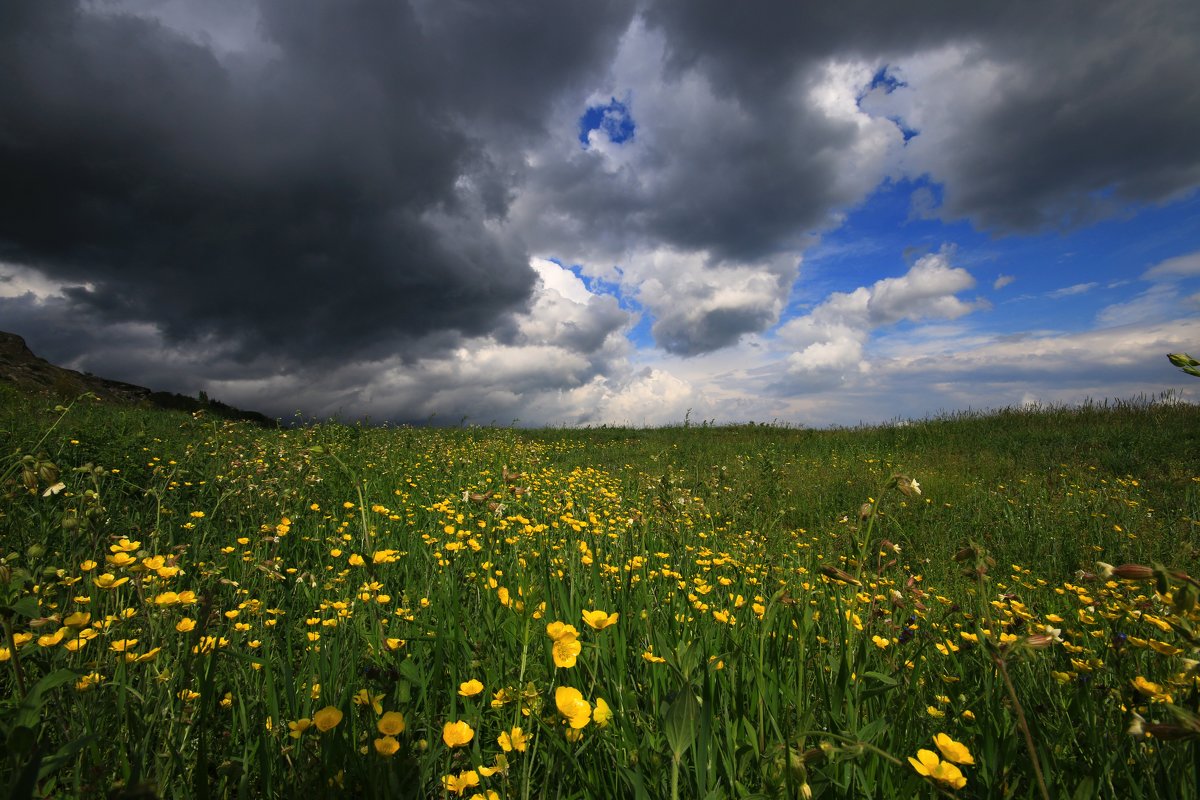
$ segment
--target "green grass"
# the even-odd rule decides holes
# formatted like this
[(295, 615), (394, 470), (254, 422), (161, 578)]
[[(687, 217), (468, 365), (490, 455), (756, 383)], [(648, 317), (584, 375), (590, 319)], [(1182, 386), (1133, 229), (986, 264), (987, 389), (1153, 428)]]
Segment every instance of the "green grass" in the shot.
[[(276, 431), (183, 414), (116, 408), (81, 399), (67, 408), (0, 388), (0, 614), (6, 627), (0, 653), (0, 783), (15, 797), (261, 797), (335, 793), (356, 797), (639, 797), (1200, 797), (1200, 755), (1193, 581), (1200, 541), (1200, 409), (1147, 402), (954, 416), (894, 427), (820, 431), (767, 426), (520, 430), (501, 428), (373, 428), (325, 424)], [(937, 778), (922, 775), (910, 762), (944, 733), (974, 760)], [(1165, 565), (1143, 580), (1105, 581), (1095, 563)], [(443, 728), (461, 720), (474, 731), (468, 742), (449, 747)], [(385, 712), (400, 712), (405, 729), (389, 737), (379, 728)], [(584, 623), (592, 609), (620, 616), (603, 630)], [(505, 753), (501, 733), (528, 743)], [(1153, 736), (1126, 732), (1141, 717)], [(459, 693), (473, 679), (483, 691)]]

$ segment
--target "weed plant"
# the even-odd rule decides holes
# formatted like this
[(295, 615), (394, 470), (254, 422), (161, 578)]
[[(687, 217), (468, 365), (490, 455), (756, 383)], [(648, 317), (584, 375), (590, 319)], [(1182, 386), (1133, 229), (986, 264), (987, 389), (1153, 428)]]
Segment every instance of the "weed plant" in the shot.
[(276, 797), (293, 796), (518, 798), (1097, 797), (1198, 798), (1200, 791), (1195, 559), (1200, 542), (1200, 414), (1194, 406), (1144, 402), (944, 417), (901, 426), (821, 431), (772, 426), (564, 429), (362, 427), (328, 423), (272, 431), (202, 416), (109, 407), (83, 397), (67, 407), (0, 388), (0, 781), (14, 797)]

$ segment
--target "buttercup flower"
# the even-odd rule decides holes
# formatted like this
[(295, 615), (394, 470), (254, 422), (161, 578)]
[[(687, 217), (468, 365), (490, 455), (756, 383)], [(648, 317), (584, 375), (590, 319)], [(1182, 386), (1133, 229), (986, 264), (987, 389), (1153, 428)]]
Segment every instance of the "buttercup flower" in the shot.
[(527, 748), (529, 738), (523, 731), (520, 726), (512, 728), (510, 732), (502, 732), (497, 739), (502, 751), (509, 752), (514, 750), (518, 752), (525, 752)]
[(574, 626), (566, 624), (560, 621), (557, 621), (547, 624), (547, 635), (553, 640), (558, 641), (564, 638), (569, 638), (574, 639), (578, 637), (578, 631)]
[(380, 756), (389, 757), (395, 754), (399, 749), (399, 743), (391, 734), (374, 740), (374, 749)]
[(353, 702), (357, 705), (366, 705), (371, 707), (377, 715), (383, 713), (382, 704), (383, 694), (372, 694), (365, 688), (360, 690), (354, 695)]
[(918, 773), (956, 789), (962, 788), (966, 783), (966, 779), (956, 765), (946, 761), (941, 761), (936, 753), (926, 749), (919, 749), (916, 759), (909, 757), (909, 762)]
[(592, 709), (590, 704), (584, 700), (580, 691), (572, 687), (558, 686), (555, 692), (555, 701), (557, 709), (573, 729), (581, 729), (587, 725), (591, 719)]
[(479, 785), (479, 776), (477, 772), (473, 770), (469, 770), (463, 772), (456, 776), (451, 775), (443, 776), (442, 781), (443, 785), (446, 790), (460, 795), (469, 788), (475, 787)]
[(598, 610), (589, 611), (585, 610), (582, 614), (584, 622), (594, 629), (601, 630), (617, 623), (620, 614), (616, 613), (610, 615), (604, 611)]
[(469, 697), (477, 695), (483, 691), (483, 684), (475, 678), (474, 679), (461, 683), (459, 687), (459, 696)]
[(974, 765), (975, 761), (972, 755), (964, 745), (954, 740), (945, 733), (939, 733), (932, 738), (936, 746), (941, 753), (942, 757), (957, 764), (964, 765)]
[(443, 729), (443, 741), (447, 746), (452, 748), (462, 746), (467, 744), (474, 738), (474, 731), (466, 721), (447, 722)]
[(650, 649), (642, 653), (642, 658), (648, 662), (654, 664), (665, 663), (665, 658), (655, 655)]
[(343, 714), (340, 710), (333, 706), (328, 706), (316, 712), (313, 717), (314, 725), (323, 733), (328, 731), (337, 726), (343, 718)]
[(564, 637), (554, 641), (552, 648), (552, 654), (555, 665), (560, 668), (571, 668), (575, 666), (577, 658), (581, 651), (581, 643), (574, 637)]
[(313, 724), (312, 718), (303, 718), (292, 722), (288, 722), (289, 734), (291, 738), (299, 739), (304, 732)]
[(597, 726), (602, 728), (607, 725), (612, 716), (611, 709), (603, 698), (597, 698), (595, 704), (595, 708), (592, 715), (593, 720)]
[(405, 719), (401, 713), (396, 711), (388, 711), (377, 721), (377, 728), (380, 733), (390, 737), (403, 732), (406, 727), (406, 723)]

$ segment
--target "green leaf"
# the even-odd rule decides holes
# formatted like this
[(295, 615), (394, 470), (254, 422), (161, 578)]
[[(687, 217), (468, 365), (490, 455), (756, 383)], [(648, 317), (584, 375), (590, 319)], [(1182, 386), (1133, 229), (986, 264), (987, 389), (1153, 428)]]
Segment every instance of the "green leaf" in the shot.
[(857, 737), (861, 742), (872, 743), (887, 729), (887, 721), (881, 718), (877, 718), (859, 730)]
[(18, 726), (23, 725), (33, 728), (37, 728), (41, 720), (41, 713), (43, 702), (43, 696), (64, 684), (77, 678), (79, 673), (73, 670), (63, 668), (49, 674), (40, 679), (28, 692), (26, 696), (22, 701), (17, 713), (15, 722)]
[(16, 615), (31, 618), (39, 617), (39, 607), (37, 598), (31, 595), (26, 595), (11, 605), (11, 611)]
[(8, 734), (6, 740), (6, 747), (12, 754), (23, 755), (31, 750), (36, 741), (36, 734), (33, 728), (26, 725), (16, 725)]
[(870, 678), (886, 685), (890, 687), (894, 687), (899, 685), (898, 681), (890, 676), (876, 671), (868, 671), (863, 673), (863, 677)]
[(93, 735), (86, 735), (66, 743), (54, 753), (45, 758), (38, 773), (39, 782), (45, 780), (55, 771), (67, 764), (74, 761), (78, 754), (89, 742), (97, 737)]
[(690, 686), (685, 686), (678, 694), (667, 710), (664, 725), (664, 732), (671, 750), (676, 759), (680, 758), (694, 742), (699, 729), (699, 722), (702, 708)]

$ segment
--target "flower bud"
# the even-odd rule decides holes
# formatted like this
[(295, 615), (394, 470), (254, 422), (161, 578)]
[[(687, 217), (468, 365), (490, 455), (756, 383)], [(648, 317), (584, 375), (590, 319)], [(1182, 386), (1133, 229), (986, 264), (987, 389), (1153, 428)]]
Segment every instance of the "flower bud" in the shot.
[(1175, 612), (1181, 616), (1188, 614), (1196, 606), (1197, 598), (1195, 588), (1189, 584), (1185, 584), (1173, 592), (1172, 604)]
[(1110, 567), (1110, 571), (1106, 577), (1114, 577), (1121, 580), (1137, 581), (1142, 580), (1147, 580), (1153, 578), (1155, 574), (1153, 569), (1144, 565), (1132, 564), (1126, 564), (1116, 567)]
[(831, 579), (856, 586), (861, 586), (861, 582), (849, 574), (837, 567), (830, 565), (824, 565), (820, 567), (820, 572)]

